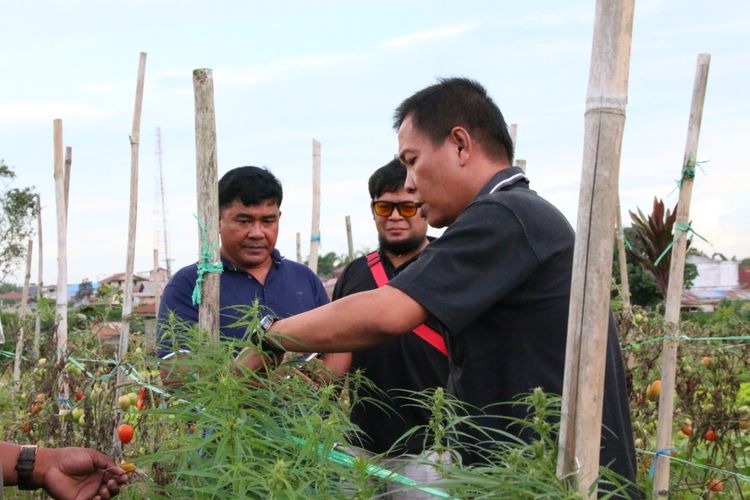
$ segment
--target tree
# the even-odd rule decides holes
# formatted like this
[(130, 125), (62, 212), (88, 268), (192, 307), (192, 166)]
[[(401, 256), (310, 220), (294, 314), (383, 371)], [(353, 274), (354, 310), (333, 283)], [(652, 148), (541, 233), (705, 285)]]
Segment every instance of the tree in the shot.
[[(318, 256), (318, 262), (317, 273), (320, 278), (331, 278), (334, 273), (334, 269), (343, 263), (345, 259), (345, 256), (341, 256), (333, 252), (328, 252), (327, 254)], [(309, 265), (309, 259), (305, 261), (305, 265)]]
[(94, 290), (92, 282), (85, 277), (79, 285), (78, 290), (74, 297), (74, 302), (79, 302), (85, 299), (87, 299), (94, 295)]
[(0, 192), (0, 282), (4, 280), (16, 267), (25, 255), (27, 248), (27, 239), (33, 235), (33, 222), (36, 215), (36, 194), (33, 187), (15, 188), (7, 188), (8, 183), (16, 177), (15, 171), (0, 158), (0, 182), (5, 190)]

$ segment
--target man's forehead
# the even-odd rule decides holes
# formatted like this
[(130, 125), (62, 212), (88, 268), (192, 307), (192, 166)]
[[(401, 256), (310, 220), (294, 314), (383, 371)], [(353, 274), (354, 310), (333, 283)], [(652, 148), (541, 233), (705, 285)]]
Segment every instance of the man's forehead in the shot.
[(236, 199), (221, 212), (230, 211), (236, 215), (248, 214), (249, 215), (256, 215), (259, 213), (275, 213), (279, 211), (279, 207), (277, 201), (269, 198), (262, 201), (256, 204), (246, 205), (240, 199)]

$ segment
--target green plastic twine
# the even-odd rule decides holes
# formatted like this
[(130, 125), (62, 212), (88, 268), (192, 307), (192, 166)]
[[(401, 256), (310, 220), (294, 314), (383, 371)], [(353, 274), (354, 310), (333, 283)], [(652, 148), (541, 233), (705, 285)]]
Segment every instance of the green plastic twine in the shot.
[[(660, 453), (659, 456), (675, 462), (706, 470), (725, 475), (727, 477), (735, 477), (740, 480), (747, 482), (750, 482), (750, 477), (741, 473), (722, 469), (686, 460), (666, 454)], [(649, 455), (656, 455), (656, 452), (636, 448), (637, 453)]]
[(206, 225), (196, 213), (195, 217), (199, 224), (201, 235), (201, 251), (199, 260), (197, 264), (197, 277), (195, 287), (192, 294), (192, 305), (200, 305), (202, 301), (202, 292), (201, 294), (202, 283), (205, 281), (204, 274), (210, 272), (220, 274), (224, 271), (221, 261), (212, 262), (212, 257), (216, 248), (209, 248), (207, 230)]
[[(700, 238), (705, 242), (710, 244), (707, 239), (700, 235), (688, 224), (679, 224), (679, 223), (674, 226), (676, 231), (679, 231), (683, 233), (687, 233), (691, 232)], [(654, 263), (654, 266), (658, 266), (662, 259), (677, 241), (680, 239), (681, 235), (678, 235), (665, 249), (660, 255)]]
[(659, 336), (639, 342), (626, 345), (621, 348), (623, 350), (630, 350), (649, 344), (665, 340), (676, 341), (733, 341), (750, 340), (750, 336), (736, 336), (714, 337), (690, 337), (682, 335), (678, 336)]

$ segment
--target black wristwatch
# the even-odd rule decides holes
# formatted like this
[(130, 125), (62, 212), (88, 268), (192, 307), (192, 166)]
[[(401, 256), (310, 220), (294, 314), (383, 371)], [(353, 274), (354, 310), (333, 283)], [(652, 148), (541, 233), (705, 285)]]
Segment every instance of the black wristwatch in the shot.
[(36, 456), (37, 446), (33, 445), (23, 445), (19, 454), (15, 468), (17, 475), (17, 486), (19, 490), (35, 490), (40, 487), (33, 482), (33, 474)]
[[(276, 357), (280, 357), (284, 355), (286, 351), (283, 346), (275, 342), (266, 335), (270, 330), (272, 326), (279, 318), (274, 315), (270, 314), (262, 317), (259, 323), (260, 331), (256, 330), (251, 337), (252, 342), (261, 346), (263, 351)], [(258, 339), (259, 335), (261, 337), (259, 343)]]

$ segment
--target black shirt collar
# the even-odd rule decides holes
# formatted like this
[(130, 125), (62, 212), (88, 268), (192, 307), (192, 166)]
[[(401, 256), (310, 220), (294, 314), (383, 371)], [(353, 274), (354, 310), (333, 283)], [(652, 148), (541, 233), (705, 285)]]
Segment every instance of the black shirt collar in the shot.
[(513, 166), (513, 167), (506, 168), (496, 173), (484, 187), (480, 191), (477, 196), (487, 195), (491, 192), (501, 190), (521, 182), (523, 187), (528, 187), (529, 181), (520, 167)]

